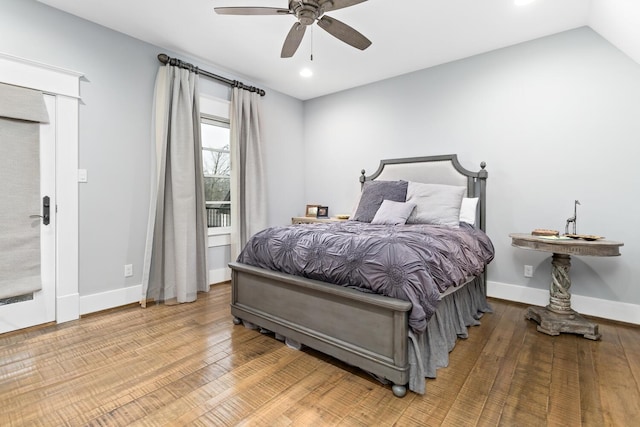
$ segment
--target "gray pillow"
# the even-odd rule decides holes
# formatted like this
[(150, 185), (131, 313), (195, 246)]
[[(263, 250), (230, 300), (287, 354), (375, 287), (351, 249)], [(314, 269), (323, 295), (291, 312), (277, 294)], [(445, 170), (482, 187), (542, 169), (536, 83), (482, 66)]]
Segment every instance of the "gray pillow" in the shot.
[(407, 221), (408, 224), (429, 224), (444, 225), (458, 228), (460, 219), (460, 211), (462, 199), (466, 191), (466, 187), (437, 184), (428, 184), (409, 182), (407, 192), (407, 201), (417, 205)]
[(366, 222), (371, 222), (384, 200), (389, 200), (399, 202), (405, 202), (407, 191), (407, 181), (366, 181), (363, 186), (359, 204), (355, 214), (352, 219), (357, 221)]
[(408, 202), (397, 202), (388, 200), (384, 200), (375, 215), (371, 223), (372, 224), (405, 225), (407, 219), (415, 207), (415, 204)]

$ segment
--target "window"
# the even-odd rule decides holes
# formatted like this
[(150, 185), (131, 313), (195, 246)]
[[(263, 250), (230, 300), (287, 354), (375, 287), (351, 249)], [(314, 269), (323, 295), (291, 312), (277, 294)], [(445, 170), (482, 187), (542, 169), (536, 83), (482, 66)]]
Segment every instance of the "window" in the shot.
[(208, 227), (218, 229), (231, 227), (230, 146), (230, 137), (229, 120), (222, 118), (206, 115), (201, 116), (201, 131), (203, 151), (203, 166), (207, 221)]

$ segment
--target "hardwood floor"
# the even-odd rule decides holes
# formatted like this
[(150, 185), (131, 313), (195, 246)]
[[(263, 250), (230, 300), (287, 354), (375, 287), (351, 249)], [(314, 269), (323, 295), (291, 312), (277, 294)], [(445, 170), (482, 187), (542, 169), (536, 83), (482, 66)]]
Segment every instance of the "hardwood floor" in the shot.
[(480, 327), (471, 327), (469, 339), (459, 341), (451, 356), (450, 367), (439, 370), (437, 380), (427, 380), (427, 395), (411, 393), (401, 399), (393, 396), (388, 386), (383, 386), (364, 373), (309, 349), (297, 352), (271, 337), (233, 324), (229, 313), (230, 285), (216, 285), (195, 303), (176, 306), (153, 306), (146, 309), (132, 306), (88, 316), (74, 322), (0, 335), (0, 425), (69, 426), (189, 425), (306, 426), (336, 425), (355, 426), (389, 425), (512, 426), (633, 426), (640, 418), (640, 327), (600, 321), (602, 340), (597, 343), (571, 334), (552, 337), (536, 332), (534, 323), (524, 319), (525, 306), (493, 299), (494, 314), (486, 314)]

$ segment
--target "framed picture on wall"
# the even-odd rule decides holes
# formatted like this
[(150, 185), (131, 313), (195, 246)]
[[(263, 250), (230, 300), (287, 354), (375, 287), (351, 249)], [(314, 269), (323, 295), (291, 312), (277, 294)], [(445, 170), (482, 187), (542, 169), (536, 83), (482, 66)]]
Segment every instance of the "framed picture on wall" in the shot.
[(328, 213), (328, 207), (326, 206), (318, 206), (317, 209), (317, 218), (328, 218), (329, 214)]
[(317, 217), (317, 214), (319, 205), (306, 205), (306, 209), (305, 214), (306, 217)]

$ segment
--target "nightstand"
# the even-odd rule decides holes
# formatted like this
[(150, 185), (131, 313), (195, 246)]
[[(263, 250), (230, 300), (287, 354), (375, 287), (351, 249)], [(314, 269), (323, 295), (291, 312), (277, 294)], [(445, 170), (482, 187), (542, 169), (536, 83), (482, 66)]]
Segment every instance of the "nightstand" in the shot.
[(345, 221), (347, 220), (340, 219), (333, 217), (327, 218), (305, 217), (292, 217), (291, 219), (291, 223), (294, 224), (300, 224), (317, 223), (336, 222), (340, 222)]

